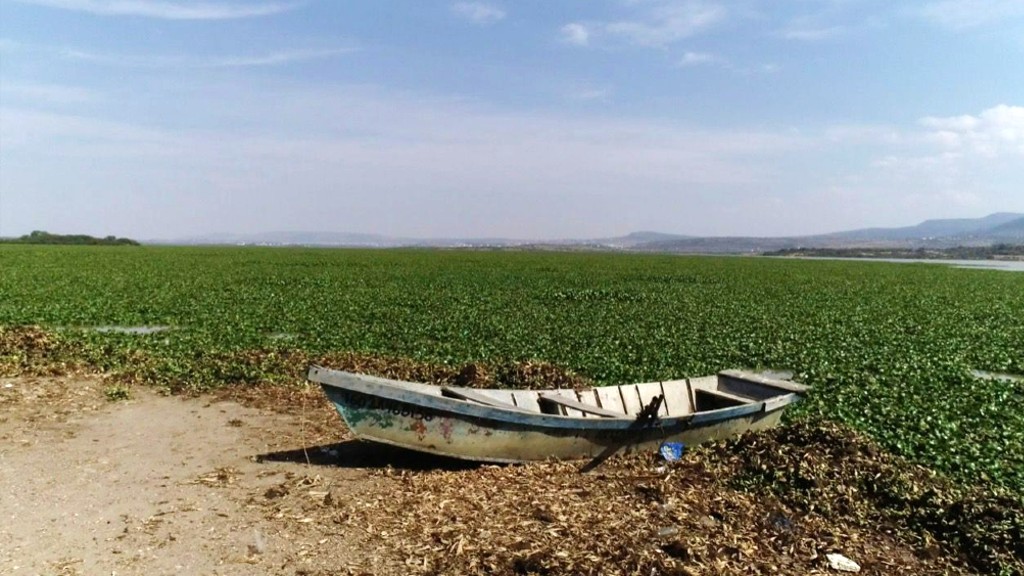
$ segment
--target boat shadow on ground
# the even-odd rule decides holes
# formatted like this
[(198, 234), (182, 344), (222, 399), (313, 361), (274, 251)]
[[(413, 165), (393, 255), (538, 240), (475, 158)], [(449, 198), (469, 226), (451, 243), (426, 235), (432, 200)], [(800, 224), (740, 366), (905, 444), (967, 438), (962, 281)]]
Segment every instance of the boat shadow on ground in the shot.
[(339, 443), (310, 446), (289, 450), (264, 453), (255, 456), (256, 462), (283, 462), (313, 465), (317, 466), (364, 469), (389, 467), (404, 470), (466, 470), (481, 467), (480, 463), (442, 456), (423, 453), (392, 446), (357, 440), (347, 440)]

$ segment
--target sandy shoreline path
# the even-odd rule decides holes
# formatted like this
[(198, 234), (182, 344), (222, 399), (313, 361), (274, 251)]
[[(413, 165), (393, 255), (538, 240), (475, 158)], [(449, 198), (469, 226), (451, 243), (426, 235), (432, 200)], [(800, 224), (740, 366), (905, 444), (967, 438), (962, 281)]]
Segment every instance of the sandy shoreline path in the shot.
[(290, 527), (302, 525), (301, 510), (270, 510), (265, 506), (275, 495), (273, 487), (308, 474), (312, 502), (327, 485), (339, 482), (356, 490), (360, 482), (373, 482), (363, 469), (331, 468), (329, 481), (318, 476), (324, 469), (284, 458), (260, 459), (260, 455), (299, 449), (305, 444), (295, 435), (303, 428), (297, 417), (243, 406), (235, 402), (165, 397), (144, 389), (134, 389), (130, 401), (107, 402), (101, 382), (95, 380), (45, 379), (0, 380), (0, 575), (55, 574), (314, 574), (323, 569), (342, 570), (371, 560), (356, 556), (357, 535), (349, 535), (341, 525), (316, 534), (296, 534)]

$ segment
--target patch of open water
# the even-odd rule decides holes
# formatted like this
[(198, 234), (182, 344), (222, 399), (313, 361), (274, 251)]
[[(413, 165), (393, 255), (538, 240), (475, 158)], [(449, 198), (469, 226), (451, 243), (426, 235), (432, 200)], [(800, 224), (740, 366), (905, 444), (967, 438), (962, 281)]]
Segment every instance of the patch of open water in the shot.
[(990, 371), (979, 370), (975, 369), (970, 371), (974, 377), (985, 380), (994, 380), (1015, 382), (1018, 381), (1024, 381), (1024, 375), (1019, 375), (1006, 373), (988, 372)]
[(123, 326), (112, 325), (110, 326), (102, 326), (86, 327), (85, 329), (96, 332), (103, 333), (117, 333), (143, 335), (153, 334), (168, 331), (174, 329), (170, 326), (161, 325)]
[(1015, 272), (1024, 272), (1024, 261), (990, 260), (962, 260), (891, 258), (863, 258), (841, 257), (797, 257), (802, 259), (817, 260), (871, 261), (907, 264), (912, 263), (939, 264), (957, 268), (978, 269), (988, 269)]

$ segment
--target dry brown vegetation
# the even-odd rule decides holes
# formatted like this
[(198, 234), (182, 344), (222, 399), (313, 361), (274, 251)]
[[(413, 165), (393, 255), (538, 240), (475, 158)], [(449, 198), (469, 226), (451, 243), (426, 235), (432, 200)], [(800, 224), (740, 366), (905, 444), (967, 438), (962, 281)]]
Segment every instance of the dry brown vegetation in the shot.
[[(873, 443), (845, 429), (827, 424), (800, 424), (690, 451), (680, 462), (667, 464), (650, 455), (617, 456), (589, 475), (578, 473), (579, 463), (553, 462), (528, 465), (466, 467), (443, 461), (454, 469), (419, 470), (400, 467), (371, 471), (389, 488), (375, 493), (355, 494), (331, 488), (321, 475), (310, 488), (311, 476), (293, 478), (258, 500), (273, 515), (312, 517), (316, 526), (341, 526), (364, 531), (375, 555), (395, 558), (412, 574), (564, 574), (833, 574), (825, 555), (838, 552), (858, 561), (864, 574), (1021, 574), (1024, 562), (1020, 541), (1024, 510), (1010, 500), (963, 494), (927, 471), (880, 453)], [(993, 531), (993, 524), (1001, 521), (1004, 531)]]

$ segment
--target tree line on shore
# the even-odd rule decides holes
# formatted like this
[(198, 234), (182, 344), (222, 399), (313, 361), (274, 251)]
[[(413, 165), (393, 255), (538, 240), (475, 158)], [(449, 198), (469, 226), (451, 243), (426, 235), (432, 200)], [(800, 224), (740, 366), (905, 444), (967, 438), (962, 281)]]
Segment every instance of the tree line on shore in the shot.
[(0, 238), (0, 243), (17, 244), (41, 244), (64, 245), (126, 245), (137, 246), (141, 244), (133, 239), (116, 237), (111, 235), (101, 238), (83, 234), (61, 235), (38, 230), (16, 238)]

